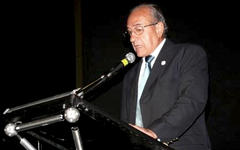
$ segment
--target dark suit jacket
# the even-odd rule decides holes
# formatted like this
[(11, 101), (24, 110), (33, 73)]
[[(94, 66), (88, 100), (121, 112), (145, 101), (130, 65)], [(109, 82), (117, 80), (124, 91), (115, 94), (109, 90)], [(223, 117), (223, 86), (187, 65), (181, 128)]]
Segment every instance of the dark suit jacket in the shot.
[[(185, 150), (199, 150), (210, 149), (210, 144), (206, 127), (205, 122), (204, 110), (208, 96), (208, 67), (206, 53), (200, 46), (189, 44), (175, 44), (167, 39), (160, 53), (156, 59), (155, 63), (152, 69), (142, 94), (140, 101), (140, 103), (144, 127), (150, 129), (155, 132), (161, 141), (168, 142), (178, 137), (178, 140), (169, 146), (178, 150), (182, 149)], [(129, 123), (135, 124), (135, 120), (138, 83), (138, 78), (142, 61), (139, 61), (127, 72), (123, 82), (123, 93), (121, 113), (121, 119)], [(161, 64), (164, 60), (166, 64)]]

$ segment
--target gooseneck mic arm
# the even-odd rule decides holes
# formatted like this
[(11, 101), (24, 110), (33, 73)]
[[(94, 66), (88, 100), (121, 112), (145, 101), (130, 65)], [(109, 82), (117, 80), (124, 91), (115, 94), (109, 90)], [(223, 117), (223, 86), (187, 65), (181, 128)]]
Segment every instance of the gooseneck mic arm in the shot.
[(81, 98), (83, 98), (85, 94), (95, 89), (101, 85), (106, 81), (119, 72), (122, 68), (126, 67), (129, 63), (133, 63), (134, 62), (136, 58), (134, 54), (131, 52), (130, 52), (126, 54), (124, 59), (122, 59), (120, 63), (108, 73), (105, 75), (103, 75), (99, 78), (92, 82), (86, 86), (75, 91), (76, 95), (80, 97)]

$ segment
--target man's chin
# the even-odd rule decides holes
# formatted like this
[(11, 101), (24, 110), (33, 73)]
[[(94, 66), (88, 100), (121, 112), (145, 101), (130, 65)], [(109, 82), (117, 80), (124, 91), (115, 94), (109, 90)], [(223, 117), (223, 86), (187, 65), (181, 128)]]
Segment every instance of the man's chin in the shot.
[(142, 53), (136, 53), (138, 57), (144, 57), (146, 56)]
[(135, 51), (138, 57), (144, 57), (143, 52), (142, 54), (140, 50), (137, 50)]

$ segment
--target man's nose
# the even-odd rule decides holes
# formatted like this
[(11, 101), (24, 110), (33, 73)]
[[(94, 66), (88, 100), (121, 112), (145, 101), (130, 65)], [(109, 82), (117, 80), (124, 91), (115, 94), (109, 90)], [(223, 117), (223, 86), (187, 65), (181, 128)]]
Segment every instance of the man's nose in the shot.
[(134, 34), (133, 32), (130, 36), (130, 42), (133, 43), (135, 42), (136, 38), (135, 32)]

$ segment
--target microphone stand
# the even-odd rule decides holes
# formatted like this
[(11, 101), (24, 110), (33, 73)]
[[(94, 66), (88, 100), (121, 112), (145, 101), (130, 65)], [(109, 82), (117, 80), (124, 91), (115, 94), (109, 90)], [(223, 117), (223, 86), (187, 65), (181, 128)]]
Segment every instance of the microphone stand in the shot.
[(97, 79), (85, 86), (85, 87), (77, 89), (76, 91), (75, 89), (75, 95), (76, 95), (82, 99), (84, 98), (84, 95), (94, 90), (100, 86), (104, 83), (119, 71), (123, 66), (121, 63), (120, 65), (119, 65), (114, 69), (113, 69), (108, 73), (104, 75), (102, 75)]
[(76, 95), (82, 99), (84, 98), (84, 94), (85, 94), (93, 90), (97, 87), (101, 85), (105, 80), (106, 82), (107, 76), (103, 75), (101, 77), (90, 83), (84, 87), (82, 88), (77, 89), (75, 92)]

